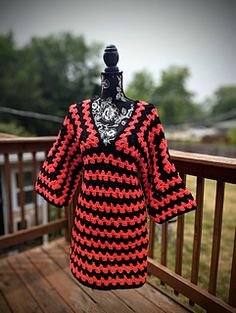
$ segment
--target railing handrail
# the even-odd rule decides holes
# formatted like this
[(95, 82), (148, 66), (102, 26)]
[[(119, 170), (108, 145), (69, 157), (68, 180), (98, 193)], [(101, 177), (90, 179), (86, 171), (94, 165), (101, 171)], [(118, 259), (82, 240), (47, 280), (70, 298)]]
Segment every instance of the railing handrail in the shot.
[[(236, 169), (236, 158), (227, 157), (223, 156), (218, 156), (206, 154), (197, 153), (193, 152), (185, 152), (173, 149), (169, 149), (171, 157), (177, 161), (182, 161), (194, 163), (199, 164), (207, 164), (208, 166), (229, 168)], [(40, 136), (38, 137), (26, 137), (4, 138), (0, 138), (0, 153), (9, 153), (25, 152), (24, 146), (19, 150), (20, 146), (17, 146), (15, 150), (10, 149), (10, 152), (8, 146), (14, 144), (28, 145), (37, 143), (37, 144), (41, 143), (48, 144), (48, 148), (55, 140), (57, 136)], [(40, 147), (37, 147), (37, 151), (42, 151), (38, 149)]]
[(172, 149), (168, 149), (170, 150), (170, 155), (174, 157), (175, 160), (181, 161), (185, 161), (198, 164), (203, 164), (215, 167), (220, 167), (236, 169), (236, 158), (227, 157), (221, 156), (217, 156), (213, 155), (205, 154), (190, 152), (185, 152), (177, 150)]

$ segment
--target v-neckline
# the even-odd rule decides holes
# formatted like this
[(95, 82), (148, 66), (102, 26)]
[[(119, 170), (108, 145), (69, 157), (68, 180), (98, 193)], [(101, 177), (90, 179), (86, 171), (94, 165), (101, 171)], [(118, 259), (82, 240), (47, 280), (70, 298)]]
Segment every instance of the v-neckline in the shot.
[(139, 100), (137, 99), (132, 101), (132, 103), (134, 107), (131, 114), (130, 118), (124, 126), (124, 127), (119, 130), (116, 134), (115, 137), (110, 143), (106, 144), (104, 142), (100, 135), (100, 132), (98, 128), (95, 120), (93, 115), (92, 108), (92, 104), (97, 98), (93, 97), (95, 98), (92, 98), (88, 99), (88, 109), (91, 120), (94, 128), (96, 132), (96, 135), (99, 141), (103, 146), (108, 147), (115, 144), (120, 138), (123, 133), (125, 133), (128, 128), (129, 128), (130, 124), (133, 120), (133, 118), (137, 108), (137, 103), (139, 103)]

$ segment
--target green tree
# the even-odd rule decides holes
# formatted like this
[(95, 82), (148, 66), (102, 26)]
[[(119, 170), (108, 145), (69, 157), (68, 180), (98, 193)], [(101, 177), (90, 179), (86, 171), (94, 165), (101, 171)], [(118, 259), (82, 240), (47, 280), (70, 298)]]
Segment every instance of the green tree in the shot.
[(30, 133), (23, 128), (22, 126), (18, 126), (13, 122), (8, 122), (6, 123), (0, 123), (0, 132), (1, 132), (18, 136), (31, 136), (35, 134)]
[(227, 113), (233, 110), (235, 111), (236, 107), (236, 86), (232, 85), (228, 85), (230, 86), (222, 86), (217, 89), (214, 93), (212, 101), (213, 105), (212, 104), (211, 114), (215, 116), (223, 113)]
[(229, 143), (236, 146), (236, 127), (233, 127), (229, 129), (228, 132)]
[(138, 71), (134, 73), (132, 80), (128, 85), (126, 89), (127, 94), (130, 98), (142, 100), (149, 102), (152, 101), (153, 97), (154, 87), (155, 89), (155, 83), (153, 78), (152, 73), (145, 69), (141, 70), (143, 71)]
[[(101, 70), (97, 58), (100, 59), (99, 52), (102, 46), (100, 43), (94, 43), (89, 46), (85, 41), (83, 36), (75, 36), (66, 32), (55, 35), (50, 35), (45, 38), (37, 38), (33, 37), (30, 42), (21, 48), (16, 47), (14, 41), (13, 35), (10, 31), (7, 35), (0, 36), (0, 94), (1, 92), (0, 106), (4, 106), (29, 111), (34, 111), (63, 117), (69, 105), (99, 91), (99, 86), (96, 81)], [(21, 118), (4, 113), (4, 121), (13, 122), (22, 126), (28, 131), (40, 135), (51, 135), (56, 133), (59, 127), (49, 122), (44, 122), (27, 118)]]
[(157, 108), (162, 121), (166, 124), (179, 124), (187, 122), (199, 121), (203, 120), (206, 113), (200, 104), (196, 104), (192, 99), (195, 93), (189, 91), (186, 87), (186, 82), (190, 75), (188, 68), (175, 66), (171, 66), (161, 73), (161, 79), (159, 84), (156, 84), (151, 73), (145, 69), (135, 73), (133, 79), (129, 84), (127, 90), (127, 95), (132, 98), (138, 99), (142, 99), (148, 102), (152, 102)]
[(162, 120), (167, 124), (179, 124), (187, 122), (191, 122), (199, 120), (204, 116), (204, 114), (200, 106), (197, 105), (193, 100), (194, 92), (187, 90), (186, 86), (187, 80), (190, 75), (190, 70), (186, 67), (182, 67), (171, 65), (165, 70), (161, 74), (161, 79), (160, 83), (156, 88), (154, 92), (154, 96), (153, 100), (154, 104), (157, 104), (158, 110), (161, 111), (160, 116), (162, 116)]

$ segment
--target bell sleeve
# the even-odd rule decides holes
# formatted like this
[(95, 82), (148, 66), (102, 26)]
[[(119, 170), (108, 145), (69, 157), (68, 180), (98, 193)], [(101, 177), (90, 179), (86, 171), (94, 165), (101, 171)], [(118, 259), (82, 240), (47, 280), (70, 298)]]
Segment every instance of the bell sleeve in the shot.
[(79, 123), (78, 118), (78, 114), (76, 114), (76, 104), (71, 104), (68, 109), (62, 125), (57, 135), (55, 140), (42, 164), (35, 182), (35, 191), (45, 199), (49, 203), (59, 208), (69, 205), (72, 201), (73, 196), (77, 188), (80, 179), (80, 175), (83, 168), (83, 164), (80, 146), (80, 138), (78, 129)]
[(163, 125), (162, 125), (157, 108), (151, 103), (151, 110), (148, 116), (149, 118), (147, 130), (145, 136), (145, 142), (146, 160), (142, 175), (144, 184), (144, 191), (148, 216), (157, 223), (162, 224), (180, 215), (197, 209), (197, 204), (190, 191), (186, 186), (175, 166), (170, 156), (167, 141), (165, 137)]

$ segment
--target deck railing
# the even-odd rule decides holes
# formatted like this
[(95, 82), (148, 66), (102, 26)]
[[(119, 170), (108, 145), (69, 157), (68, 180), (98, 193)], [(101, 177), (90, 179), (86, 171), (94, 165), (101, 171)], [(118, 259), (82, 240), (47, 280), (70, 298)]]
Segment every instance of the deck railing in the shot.
[[(155, 222), (149, 219), (149, 241), (148, 264), (148, 272), (158, 278), (161, 282), (173, 288), (176, 295), (181, 294), (187, 297), (190, 305), (198, 304), (210, 312), (236, 312), (236, 231), (233, 238), (227, 238), (234, 242), (229, 261), (231, 265), (227, 301), (223, 300), (216, 295), (220, 250), (221, 252), (222, 222), (225, 199), (225, 183), (236, 184), (236, 159), (230, 158), (183, 152), (170, 149), (170, 153), (178, 171), (186, 183), (187, 174), (196, 178), (196, 198), (199, 210), (194, 211), (194, 219), (193, 242), (191, 272), (190, 279), (183, 278), (182, 272), (185, 219), (185, 215), (178, 216), (176, 220), (175, 263), (175, 270), (170, 270), (167, 266), (168, 244), (168, 223), (161, 224), (160, 262), (154, 256), (157, 235)], [(75, 209), (76, 200), (78, 196), (79, 187), (70, 206), (57, 210), (57, 218), (52, 222), (49, 217), (46, 223), (39, 223), (38, 215), (40, 210), (37, 199), (37, 194), (33, 191), (33, 206), (35, 218), (35, 225), (30, 228), (26, 228), (25, 221), (25, 215), (24, 168), (26, 164), (31, 167), (32, 185), (34, 185), (40, 163), (37, 157), (37, 152), (44, 152), (45, 157), (56, 137), (20, 138), (0, 139), (0, 156), (3, 160), (2, 169), (2, 174), (6, 192), (5, 197), (7, 205), (6, 209), (8, 224), (8, 234), (0, 236), (0, 249), (11, 247), (59, 230), (64, 228), (66, 239), (70, 241), (71, 231)], [(205, 186), (205, 179), (215, 180), (216, 184), (216, 190), (214, 211), (212, 243), (209, 251), (210, 257), (210, 267), (208, 289), (204, 289), (198, 285), (202, 241)], [(21, 222), (21, 230), (14, 232), (13, 225), (12, 180), (11, 170), (14, 165), (18, 170), (19, 198)], [(51, 205), (47, 204), (48, 217), (50, 216)], [(11, 160), (11, 154), (16, 156), (15, 165)], [(235, 211), (231, 221), (236, 221)], [(24, 161), (24, 155), (28, 153), (28, 158)]]
[[(47, 203), (47, 213), (46, 215), (47, 221), (43, 223), (39, 223), (39, 218), (40, 208), (37, 199), (38, 199), (36, 191), (32, 192), (32, 199), (34, 215), (34, 225), (29, 228), (26, 227), (25, 222), (26, 210), (24, 185), (25, 187), (24, 176), (24, 168), (29, 168), (30, 166), (32, 180), (31, 184), (34, 186), (37, 175), (37, 168), (39, 168), (42, 161), (37, 155), (37, 152), (44, 153), (44, 157), (42, 159), (46, 156), (55, 139), (55, 136), (49, 137), (33, 137), (0, 139), (0, 156), (3, 160), (2, 165), (2, 172), (4, 185), (6, 192), (5, 197), (7, 205), (3, 203), (3, 208), (7, 206), (6, 212), (8, 224), (7, 227), (9, 233), (0, 237), (0, 249), (6, 248), (20, 244), (30, 240), (38, 238), (46, 234), (53, 233), (65, 228), (65, 235), (67, 240), (70, 240), (71, 215), (73, 209), (74, 201), (70, 206), (63, 208), (57, 208), (56, 213), (57, 214), (56, 219), (50, 221), (52, 206)], [(14, 231), (13, 223), (14, 219), (13, 201), (12, 178), (11, 172), (14, 167), (18, 172), (19, 201), (21, 221), (20, 219), (21, 230)]]
[[(176, 296), (179, 293), (184, 294), (189, 300), (189, 304), (193, 305), (195, 302), (210, 312), (235, 312), (236, 302), (236, 231), (230, 239), (234, 242), (230, 257), (231, 259), (231, 268), (229, 281), (228, 300), (224, 302), (216, 296), (217, 281), (219, 262), (222, 227), (222, 221), (225, 198), (225, 183), (236, 184), (236, 159), (208, 155), (183, 152), (169, 150), (175, 164), (186, 184), (186, 175), (191, 175), (196, 177), (196, 199), (198, 207), (194, 214), (193, 242), (191, 272), (191, 279), (187, 280), (182, 277), (182, 260), (184, 240), (184, 232), (185, 226), (184, 221), (187, 215), (181, 215), (177, 217), (177, 224), (176, 228), (177, 235), (175, 245), (176, 249), (175, 260), (175, 272), (171, 271), (166, 267), (168, 234), (168, 223), (163, 224), (161, 231), (162, 236), (161, 247), (161, 259), (158, 263), (153, 257), (155, 240), (156, 236), (155, 231), (155, 223), (150, 219), (150, 230), (149, 234), (150, 242), (148, 271), (159, 278), (163, 282), (174, 288)], [(216, 188), (214, 212), (213, 225), (213, 234), (209, 241), (212, 240), (212, 244), (208, 252), (210, 259), (208, 290), (199, 287), (198, 284), (200, 261), (201, 251), (201, 242), (203, 227), (203, 207), (205, 191), (205, 181), (207, 178), (216, 182)], [(235, 222), (234, 227), (234, 231), (236, 224), (236, 209), (231, 219)]]

